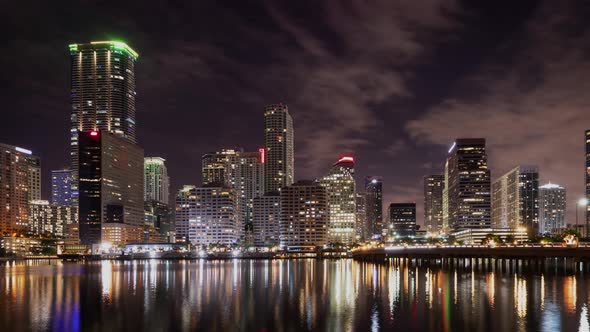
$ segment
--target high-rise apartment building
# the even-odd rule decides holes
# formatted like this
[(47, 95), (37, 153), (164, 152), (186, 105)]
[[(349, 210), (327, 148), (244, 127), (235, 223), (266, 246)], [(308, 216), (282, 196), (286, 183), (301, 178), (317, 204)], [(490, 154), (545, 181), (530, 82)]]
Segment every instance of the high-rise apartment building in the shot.
[(40, 159), (32, 154), (31, 150), (5, 144), (0, 144), (0, 234), (8, 234), (19, 231), (23, 232), (27, 230), (29, 218), (29, 202), (40, 199), (41, 193), (41, 174)]
[(176, 236), (182, 240), (192, 243), (194, 245), (213, 245), (217, 244), (226, 245), (233, 245), (237, 243), (239, 238), (239, 228), (236, 211), (236, 198), (232, 188), (212, 184), (203, 187), (185, 186), (179, 192), (176, 199)]
[(158, 157), (144, 157), (144, 201), (155, 201), (163, 203), (167, 205), (169, 204), (169, 192), (170, 180), (167, 172), (167, 168), (165, 163), (165, 159)]
[(566, 227), (565, 219), (566, 209), (566, 189), (560, 185), (549, 183), (539, 187), (539, 214), (540, 234), (555, 234), (557, 233)]
[(51, 204), (45, 200), (32, 200), (29, 205), (29, 214), (28, 231), (31, 235), (58, 238), (64, 238), (67, 226), (69, 225), (77, 223), (78, 218), (77, 213), (77, 207), (73, 205), (63, 205)]
[(492, 226), (495, 228), (509, 228), (526, 227), (530, 236), (539, 234), (539, 203), (538, 184), (539, 174), (537, 166), (518, 166), (506, 173), (493, 182), (492, 187)]
[(442, 233), (444, 229), (443, 224), (443, 191), (445, 186), (444, 183), (444, 175), (428, 175), (424, 177), (424, 223), (427, 232), (434, 235)]
[(329, 220), (328, 201), (326, 189), (315, 182), (311, 181), (299, 181), (289, 186), (283, 187), (280, 193), (281, 201), (280, 242), (280, 246), (290, 251), (314, 251), (316, 247), (327, 245), (328, 226)]
[(228, 173), (229, 187), (233, 189), (236, 197), (238, 216), (238, 221), (240, 229), (240, 236), (243, 237), (243, 232), (253, 228), (253, 210), (254, 198), (264, 195), (264, 150), (262, 150), (255, 152), (239, 152), (233, 155), (228, 156), (229, 167), (227, 173)]
[(445, 180), (447, 186), (448, 220), (449, 227), (455, 230), (478, 228), (491, 228), (491, 193), (490, 172), (487, 165), (485, 138), (463, 138), (455, 141), (449, 151), (449, 155), (447, 159), (447, 176)]
[(240, 226), (240, 237), (243, 238), (245, 230), (251, 229), (253, 218), (253, 199), (264, 194), (264, 174), (265, 152), (263, 148), (256, 152), (245, 152), (240, 149), (225, 149), (219, 152), (205, 154), (202, 158), (202, 176), (204, 185), (222, 185), (232, 188), (236, 194), (237, 204), (238, 221)]
[(63, 206), (72, 205), (72, 196), (71, 192), (72, 180), (72, 171), (68, 169), (63, 169), (59, 170), (51, 170), (51, 203), (55, 205)]
[(33, 156), (29, 156), (26, 158), (29, 164), (28, 168), (29, 188), (28, 187), (29, 193), (29, 200), (41, 200), (41, 191), (42, 185), (41, 167), (40, 158)]
[(191, 229), (194, 233), (196, 219), (194, 213), (196, 206), (196, 199), (195, 192), (196, 186), (192, 185), (184, 185), (177, 193), (175, 201), (175, 211), (174, 220), (176, 241), (183, 242), (190, 242), (191, 237), (196, 239), (196, 234), (191, 234)]
[(128, 140), (107, 131), (99, 131), (91, 130), (78, 133), (79, 151), (79, 235), (81, 244), (94, 244), (105, 242), (116, 244), (142, 241), (142, 227), (144, 223), (143, 176), (143, 168), (144, 158), (142, 149)]
[(86, 132), (92, 130), (112, 133), (134, 143), (136, 142), (136, 118), (135, 63), (139, 55), (125, 43), (117, 41), (94, 41), (93, 43), (69, 44), (71, 68), (70, 77), (71, 87), (70, 91), (71, 111), (71, 165), (73, 173), (72, 190), (74, 201), (77, 201), (78, 189), (78, 150), (79, 144), (78, 131)]
[(389, 222), (388, 233), (390, 236), (390, 240), (413, 236), (416, 234), (416, 203), (390, 203), (388, 210)]
[(353, 176), (354, 172), (354, 161), (353, 157), (346, 156), (339, 159), (332, 167), (327, 175), (320, 179), (320, 185), (325, 188), (328, 196), (329, 223), (328, 226), (328, 243), (341, 243), (349, 245), (355, 241), (356, 229), (356, 184)]
[(281, 188), (290, 185), (294, 182), (294, 136), (293, 121), (291, 116), (288, 111), (287, 105), (281, 104), (266, 105), (264, 116), (265, 138), (265, 150), (264, 177), (265, 193), (280, 191)]
[(253, 203), (253, 225), (254, 245), (258, 247), (269, 246), (278, 246), (279, 244), (281, 208), (281, 199), (279, 193), (270, 193), (254, 198)]
[(382, 178), (378, 176), (369, 176), (365, 178), (365, 193), (366, 197), (365, 201), (366, 205), (366, 219), (368, 232), (370, 238), (383, 236), (382, 235), (384, 228), (383, 220), (382, 193)]

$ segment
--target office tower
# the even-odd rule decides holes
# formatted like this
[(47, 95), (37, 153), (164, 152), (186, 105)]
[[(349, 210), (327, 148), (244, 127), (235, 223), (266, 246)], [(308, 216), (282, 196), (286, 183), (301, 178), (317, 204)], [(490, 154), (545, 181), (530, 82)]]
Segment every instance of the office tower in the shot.
[[(191, 237), (190, 234), (191, 228), (191, 223), (193, 226), (193, 232), (194, 230), (194, 224), (196, 220), (194, 214), (196, 201), (195, 192), (196, 186), (192, 185), (184, 185), (177, 193), (175, 201), (175, 214), (174, 219), (176, 240), (180, 242), (189, 242)], [(195, 238), (195, 233), (191, 236)]]
[(294, 135), (293, 122), (291, 116), (288, 111), (287, 105), (281, 104), (266, 105), (264, 117), (266, 160), (264, 170), (265, 178), (264, 182), (265, 186), (265, 193), (279, 191), (283, 187), (290, 185), (294, 182)]
[(506, 173), (493, 182), (492, 187), (492, 226), (495, 228), (509, 228), (526, 227), (530, 235), (535, 235), (539, 233), (539, 208), (538, 181), (539, 175), (537, 166), (518, 166)]
[(328, 225), (329, 218), (328, 213), (327, 194), (325, 188), (312, 181), (299, 181), (289, 186), (283, 187), (280, 193), (281, 201), (280, 242), (280, 246), (290, 251), (313, 251), (319, 246), (323, 246), (327, 244)]
[(78, 131), (86, 132), (92, 130), (112, 133), (134, 143), (136, 142), (136, 129), (135, 106), (136, 102), (135, 79), (135, 63), (139, 55), (125, 43), (116, 41), (96, 41), (88, 43), (69, 45), (71, 68), (70, 77), (71, 89), (70, 93), (71, 111), (71, 168), (73, 173), (72, 190), (74, 202), (77, 202), (78, 188), (78, 148), (79, 144)]
[(144, 157), (144, 201), (155, 201), (163, 203), (167, 205), (169, 204), (169, 192), (170, 180), (167, 172), (167, 168), (165, 163), (165, 159), (158, 157)]
[(389, 232), (391, 239), (396, 238), (401, 238), (415, 236), (416, 232), (416, 203), (391, 203), (388, 208), (389, 224)]
[(33, 235), (54, 238), (63, 238), (65, 235), (65, 231), (68, 226), (69, 225), (77, 223), (78, 218), (77, 213), (77, 207), (73, 205), (65, 205), (49, 204), (49, 202), (45, 200), (34, 200), (30, 202), (29, 209), (29, 215), (28, 232)]
[(424, 222), (427, 232), (434, 235), (442, 233), (444, 229), (443, 226), (443, 193), (445, 185), (444, 184), (444, 175), (428, 175), (424, 177)]
[(566, 227), (565, 219), (566, 207), (566, 189), (556, 184), (549, 183), (539, 187), (539, 215), (540, 233), (545, 234), (554, 234), (558, 233)]
[(61, 206), (72, 205), (72, 196), (71, 192), (72, 180), (72, 171), (68, 169), (63, 169), (59, 170), (51, 170), (51, 190), (52, 188), (51, 197), (51, 203), (57, 205)]
[(31, 150), (5, 144), (0, 144), (0, 235), (5, 234), (10, 234), (14, 232), (23, 232), (27, 230), (29, 217), (29, 201), (40, 199), (41, 179), (40, 159), (32, 154)]
[[(586, 159), (586, 166), (585, 170), (586, 170), (585, 174), (586, 196), (587, 202), (590, 202), (590, 130), (585, 131), (585, 137)], [(590, 204), (586, 204), (586, 227), (588, 228), (590, 224)], [(587, 230), (588, 233), (590, 230)]]
[(112, 244), (119, 244), (142, 241), (142, 227), (144, 222), (143, 179), (143, 164), (144, 158), (142, 149), (128, 140), (107, 131), (91, 131), (78, 132), (79, 148), (79, 228), (80, 242), (87, 245), (108, 242)]
[(382, 211), (382, 178), (377, 176), (369, 176), (365, 178), (366, 210), (366, 220), (370, 238), (380, 238), (384, 229)]
[(175, 229), (173, 215), (168, 204), (154, 200), (145, 201), (144, 206), (145, 219), (144, 236), (144, 242), (175, 242)]
[(185, 186), (179, 191), (176, 200), (176, 234), (177, 238), (195, 245), (233, 245), (237, 243), (238, 239), (239, 228), (236, 211), (236, 199), (232, 188), (211, 184), (203, 187)]
[(357, 193), (355, 203), (356, 201), (356, 236), (360, 241), (364, 241), (371, 238), (368, 231), (367, 226), (366, 203), (366, 197), (365, 193)]
[(258, 247), (266, 246), (270, 247), (279, 245), (281, 202), (280, 194), (276, 193), (268, 193), (268, 194), (254, 198), (253, 203), (253, 223), (254, 245)]
[(449, 151), (448, 161), (448, 176), (445, 180), (448, 187), (447, 193), (448, 197), (448, 226), (454, 230), (477, 228), (491, 228), (491, 193), (490, 172), (487, 165), (487, 159), (484, 138), (468, 138), (466, 139), (457, 139)]
[(325, 188), (328, 196), (329, 223), (328, 226), (328, 243), (340, 243), (350, 245), (355, 241), (356, 225), (355, 227), (356, 217), (355, 208), (356, 204), (355, 181), (353, 176), (354, 172), (354, 161), (353, 157), (345, 157), (339, 159), (332, 167), (327, 175), (320, 179), (319, 184)]

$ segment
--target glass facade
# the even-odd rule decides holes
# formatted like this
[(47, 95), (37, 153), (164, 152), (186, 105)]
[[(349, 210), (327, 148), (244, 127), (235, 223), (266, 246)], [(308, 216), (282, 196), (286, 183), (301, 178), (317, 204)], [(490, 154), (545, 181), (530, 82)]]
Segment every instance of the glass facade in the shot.
[(369, 176), (365, 178), (365, 194), (366, 220), (368, 232), (370, 237), (381, 237), (384, 230), (382, 206), (382, 178), (377, 176)]
[(448, 219), (449, 227), (455, 230), (470, 228), (491, 228), (491, 193), (490, 172), (487, 165), (486, 142), (484, 138), (470, 138), (468, 139), (457, 139), (450, 150), (447, 161), (448, 181), (447, 185), (448, 205)]

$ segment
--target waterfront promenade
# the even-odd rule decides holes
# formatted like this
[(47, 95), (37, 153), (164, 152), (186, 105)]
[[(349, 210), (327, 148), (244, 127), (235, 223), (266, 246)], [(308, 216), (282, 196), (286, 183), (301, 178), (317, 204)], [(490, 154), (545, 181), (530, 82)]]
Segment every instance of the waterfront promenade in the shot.
[(536, 270), (543, 269), (547, 266), (558, 266), (570, 270), (590, 272), (590, 246), (584, 245), (573, 247), (558, 245), (524, 245), (502, 246), (495, 247), (474, 245), (474, 246), (460, 245), (462, 246), (396, 246), (361, 249), (353, 251), (352, 256), (356, 260), (376, 262), (381, 262), (392, 260), (397, 263), (408, 264), (420, 266), (429, 265), (454, 268), (496, 269), (509, 270), (523, 268)]

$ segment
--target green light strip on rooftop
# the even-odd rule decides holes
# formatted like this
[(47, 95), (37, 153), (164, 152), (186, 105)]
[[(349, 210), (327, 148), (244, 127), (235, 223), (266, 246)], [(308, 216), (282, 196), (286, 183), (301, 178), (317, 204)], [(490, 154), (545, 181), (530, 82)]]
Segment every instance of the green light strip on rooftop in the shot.
[(94, 45), (97, 44), (109, 44), (114, 48), (116, 49), (125, 51), (134, 57), (134, 59), (137, 59), (139, 55), (133, 49), (129, 47), (126, 43), (118, 41), (95, 41), (97, 42), (92, 42), (90, 43)]

